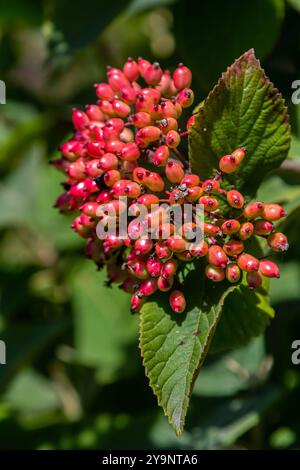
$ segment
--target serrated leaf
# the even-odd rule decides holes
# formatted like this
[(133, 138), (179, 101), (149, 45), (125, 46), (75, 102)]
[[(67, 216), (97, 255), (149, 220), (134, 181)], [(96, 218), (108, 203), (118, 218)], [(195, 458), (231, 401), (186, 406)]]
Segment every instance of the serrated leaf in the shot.
[(268, 280), (264, 277), (263, 285), (260, 289), (250, 290), (247, 286), (245, 281), (233, 292), (228, 297), (224, 303), (222, 316), (210, 348), (210, 352), (215, 352), (244, 346), (253, 338), (259, 336), (265, 329), (275, 314), (273, 309), (270, 305), (270, 300), (268, 290)]
[(287, 111), (282, 96), (266, 76), (255, 56), (254, 51), (250, 50), (244, 54), (230, 66), (210, 93), (196, 115), (195, 124), (190, 128), (189, 141), (189, 151), (192, 169), (204, 179), (211, 176), (213, 169), (218, 167), (218, 162), (220, 157), (240, 147), (246, 147), (247, 155), (238, 172), (233, 175), (226, 175), (226, 182), (234, 185), (246, 195), (253, 196), (265, 175), (273, 169), (277, 168), (286, 157), (290, 146), (290, 128)]
[(186, 414), (193, 385), (206, 354), (212, 337), (221, 314), (223, 304), (226, 297), (235, 287), (227, 284), (215, 285), (203, 277), (203, 270), (196, 269), (188, 274), (184, 282), (183, 288), (187, 301), (186, 313), (182, 315), (172, 313), (167, 301), (162, 296), (158, 296), (156, 300), (147, 303), (143, 306), (140, 317), (140, 346), (142, 353), (144, 366), (152, 388), (158, 400), (175, 431), (178, 436), (182, 433)]

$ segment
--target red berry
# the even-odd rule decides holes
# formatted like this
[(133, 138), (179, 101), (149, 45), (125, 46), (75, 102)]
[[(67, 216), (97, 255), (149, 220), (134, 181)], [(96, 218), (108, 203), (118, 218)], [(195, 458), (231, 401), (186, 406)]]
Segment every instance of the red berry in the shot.
[(214, 211), (218, 208), (219, 204), (216, 198), (209, 196), (201, 196), (199, 200), (200, 204), (201, 204), (204, 206), (204, 210), (208, 212), (210, 212)]
[(178, 132), (174, 130), (169, 130), (166, 136), (166, 142), (167, 146), (171, 148), (175, 148), (179, 145), (180, 141), (180, 136)]
[(246, 240), (250, 238), (253, 234), (254, 230), (254, 227), (252, 223), (250, 222), (246, 222), (242, 224), (240, 229), (238, 235), (241, 240)]
[(170, 306), (175, 313), (181, 313), (185, 310), (186, 306), (186, 301), (184, 295), (181, 291), (177, 290), (175, 290), (170, 294), (169, 301)]
[(152, 119), (149, 113), (143, 112), (138, 112), (138, 113), (131, 115), (129, 119), (132, 124), (136, 127), (138, 128), (142, 128), (150, 125), (151, 123), (152, 125)]
[(134, 249), (137, 256), (142, 256), (149, 253), (152, 250), (153, 246), (153, 241), (149, 238), (141, 238), (137, 240), (136, 240), (134, 244)]
[(99, 83), (101, 84), (97, 84), (95, 89), (97, 95), (100, 100), (112, 101), (114, 98), (115, 94), (111, 87), (106, 83)]
[(163, 73), (158, 62), (154, 62), (154, 63), (149, 65), (145, 70), (143, 77), (147, 84), (152, 85), (157, 85), (160, 81)]
[(219, 167), (222, 172), (228, 174), (236, 172), (238, 170), (238, 166), (239, 166), (235, 157), (231, 155), (226, 155), (222, 157), (219, 162)]
[(232, 239), (232, 240), (227, 241), (223, 246), (223, 249), (225, 253), (229, 256), (233, 256), (238, 255), (243, 252), (244, 248), (244, 245), (242, 241)]
[(146, 262), (146, 266), (150, 276), (153, 277), (157, 277), (160, 275), (163, 264), (162, 263), (158, 258), (154, 258), (150, 257)]
[(266, 220), (271, 221), (276, 221), (285, 216), (285, 212), (283, 208), (280, 205), (276, 204), (265, 204), (262, 213), (262, 215)]
[(167, 247), (174, 252), (181, 252), (186, 250), (187, 248), (187, 242), (182, 238), (178, 236), (170, 236), (165, 242)]
[(179, 163), (173, 161), (169, 161), (166, 166), (165, 171), (167, 179), (173, 184), (178, 183), (182, 180), (184, 175), (184, 171), (182, 167)]
[(153, 278), (149, 279), (148, 279), (142, 282), (139, 287), (139, 291), (142, 295), (149, 296), (153, 294), (157, 289), (157, 281)]
[(288, 241), (286, 236), (282, 233), (279, 232), (269, 235), (268, 240), (268, 244), (273, 251), (277, 252), (281, 252), (286, 251), (289, 247)]
[(204, 227), (203, 225), (204, 233), (207, 235), (211, 236), (218, 235), (222, 235), (222, 232), (220, 228), (216, 225), (212, 223), (204, 222)]
[(221, 228), (224, 234), (229, 235), (236, 233), (240, 230), (240, 223), (235, 219), (231, 219), (226, 221), (222, 224)]
[(174, 282), (174, 278), (171, 278), (167, 279), (160, 276), (157, 281), (157, 286), (160, 291), (165, 292), (169, 291), (172, 287)]
[(228, 257), (224, 251), (220, 246), (216, 245), (213, 245), (209, 247), (207, 257), (209, 264), (210, 264), (217, 267), (224, 268), (226, 267), (228, 261)]
[(270, 277), (270, 278), (275, 277), (279, 278), (280, 276), (280, 272), (279, 268), (275, 262), (265, 259), (264, 259), (260, 261), (259, 267), (259, 271), (263, 276)]
[(81, 111), (77, 109), (73, 109), (72, 112), (72, 121), (74, 126), (77, 130), (81, 130), (85, 128), (86, 126), (90, 121), (88, 117), (85, 112)]
[(240, 268), (244, 271), (258, 271), (260, 264), (259, 260), (251, 255), (246, 253), (242, 253), (238, 258), (238, 264)]
[(135, 292), (137, 293), (134, 293), (131, 299), (131, 312), (134, 313), (139, 311), (144, 303), (146, 299), (139, 292)]
[(244, 148), (238, 148), (240, 149), (236, 149), (233, 153), (232, 151), (232, 156), (234, 156), (238, 165), (242, 162), (245, 156), (246, 149)]
[(252, 289), (261, 287), (263, 281), (262, 277), (260, 273), (255, 271), (251, 271), (253, 272), (248, 272), (246, 277), (249, 288), (253, 288)]
[(222, 268), (211, 265), (207, 265), (205, 269), (205, 274), (207, 278), (215, 282), (219, 282), (222, 281), (225, 277), (225, 272)]
[(130, 161), (134, 161), (138, 159), (140, 155), (140, 151), (138, 146), (137, 146), (135, 142), (127, 142), (122, 149), (120, 154), (120, 158), (123, 160)]
[(190, 86), (192, 79), (192, 74), (190, 70), (182, 64), (179, 64), (179, 65), (175, 70), (173, 74), (173, 79), (175, 87), (179, 90)]
[(269, 234), (273, 231), (274, 227), (273, 223), (263, 219), (259, 219), (259, 220), (254, 221), (254, 233), (257, 235), (267, 235)]
[(194, 100), (194, 94), (192, 90), (188, 88), (184, 88), (184, 89), (180, 91), (176, 98), (178, 103), (184, 108), (188, 107), (192, 105)]
[(254, 219), (257, 217), (261, 216), (263, 212), (264, 204), (261, 202), (252, 202), (245, 207), (243, 213), (244, 217), (248, 219)]
[(191, 244), (189, 248), (189, 250), (194, 257), (202, 257), (207, 255), (209, 247), (206, 241), (201, 242), (203, 243), (197, 244)]
[(158, 241), (155, 247), (155, 251), (158, 258), (164, 260), (168, 259), (171, 256), (172, 252), (166, 245), (164, 242), (160, 241)]
[(227, 200), (230, 206), (234, 208), (239, 209), (243, 207), (244, 203), (244, 197), (238, 191), (234, 190), (231, 190), (227, 192)]
[(131, 58), (128, 58), (123, 67), (123, 72), (126, 78), (130, 81), (136, 81), (139, 77), (140, 72), (139, 71), (139, 67), (137, 63)]
[(202, 195), (203, 191), (202, 187), (198, 186), (192, 186), (194, 187), (189, 187), (187, 191), (188, 191), (188, 193), (186, 197), (186, 200), (189, 202), (193, 202), (198, 200), (201, 195)]
[(198, 175), (194, 174), (188, 174), (184, 176), (184, 177), (180, 183), (181, 185), (185, 185), (188, 187), (198, 186), (200, 183), (200, 179)]
[(233, 263), (229, 263), (226, 268), (226, 277), (229, 282), (233, 283), (238, 282), (241, 276), (241, 272), (240, 269), (237, 264)]
[(217, 191), (220, 187), (220, 183), (216, 180), (212, 179), (209, 179), (204, 182), (203, 181), (202, 187), (205, 192), (209, 193)]
[(162, 145), (155, 150), (153, 157), (153, 161), (154, 165), (159, 166), (164, 165), (167, 161), (169, 157), (169, 150), (167, 146), (166, 145)]
[(148, 272), (145, 263), (142, 261), (136, 260), (138, 261), (129, 262), (128, 265), (128, 269), (131, 274), (139, 279), (147, 279), (148, 277)]
[(177, 270), (178, 266), (178, 265), (175, 260), (170, 260), (163, 264), (161, 272), (161, 276), (167, 279), (172, 278), (175, 274)]

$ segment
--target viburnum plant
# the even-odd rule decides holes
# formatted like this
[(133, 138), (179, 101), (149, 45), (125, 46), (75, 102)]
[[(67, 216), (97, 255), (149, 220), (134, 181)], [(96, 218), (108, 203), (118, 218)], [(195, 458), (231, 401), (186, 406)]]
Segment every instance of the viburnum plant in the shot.
[[(182, 432), (192, 386), (207, 352), (242, 345), (263, 331), (273, 313), (269, 303), (267, 278), (280, 276), (277, 263), (270, 258), (270, 254), (284, 252), (288, 247), (287, 237), (275, 228), (275, 223), (285, 216), (285, 210), (277, 203), (252, 200), (265, 174), (280, 165), (289, 150), (290, 134), (287, 113), (282, 97), (265, 75), (251, 49), (229, 67), (207, 98), (188, 115), (182, 112), (193, 105), (192, 72), (182, 63), (172, 72), (163, 71), (158, 63), (151, 63), (144, 59), (128, 59), (122, 69), (107, 67), (107, 82), (95, 85), (96, 103), (87, 106), (85, 111), (74, 108), (72, 118), (75, 131), (71, 139), (61, 146), (62, 157), (52, 163), (66, 174), (65, 192), (58, 197), (55, 205), (63, 213), (76, 213), (72, 227), (86, 242), (86, 256), (94, 261), (98, 268), (107, 268), (108, 284), (115, 283), (131, 296), (131, 311), (140, 315), (140, 345), (146, 372), (153, 390), (178, 435)], [(125, 231), (121, 231), (121, 219), (125, 211), (128, 216)], [(186, 208), (190, 211), (181, 210), (175, 222), (174, 208)], [(106, 231), (111, 222), (116, 231)]]

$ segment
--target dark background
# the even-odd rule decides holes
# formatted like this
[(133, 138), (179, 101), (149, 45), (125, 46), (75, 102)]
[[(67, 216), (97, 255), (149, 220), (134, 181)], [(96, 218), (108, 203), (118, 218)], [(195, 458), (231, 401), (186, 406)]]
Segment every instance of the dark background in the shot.
[[(300, 368), (291, 363), (291, 342), (300, 338), (300, 218), (300, 107), (291, 103), (292, 82), (300, 78), (300, 0), (190, 1), (153, 0), (68, 2), (64, 0), (1, 0), (0, 5), (0, 78), (6, 82), (6, 104), (0, 105), (0, 338), (7, 344), (7, 365), (0, 365), (0, 448), (5, 449), (116, 449), (129, 449), (300, 448)], [(71, 130), (70, 111), (74, 105), (82, 107), (95, 101), (93, 84), (105, 79), (105, 65), (120, 66), (128, 56), (159, 60), (164, 68), (173, 69), (182, 61), (193, 70), (196, 102), (205, 97), (220, 75), (232, 61), (252, 46), (255, 50), (267, 73), (284, 95), (289, 106), (293, 137), (290, 155), (294, 162), (292, 171), (279, 170), (267, 178), (260, 191), (260, 197), (267, 201), (277, 200), (285, 205), (290, 215), (284, 225), (291, 245), (287, 255), (278, 258), (282, 271), (281, 279), (271, 284), (272, 303), (277, 315), (264, 336), (257, 339), (243, 349), (209, 357), (196, 383), (183, 436), (177, 439), (157, 405), (144, 374), (138, 350), (138, 318), (129, 314), (128, 297), (115, 289), (103, 287), (104, 276), (82, 255), (83, 241), (69, 229), (70, 221), (53, 210), (53, 203), (60, 190), (61, 176), (48, 163)]]

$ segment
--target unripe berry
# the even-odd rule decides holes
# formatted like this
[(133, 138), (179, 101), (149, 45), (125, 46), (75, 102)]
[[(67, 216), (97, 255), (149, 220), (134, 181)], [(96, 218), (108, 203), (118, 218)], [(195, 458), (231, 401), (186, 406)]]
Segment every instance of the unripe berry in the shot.
[(209, 264), (219, 267), (224, 268), (226, 267), (228, 260), (227, 256), (223, 249), (219, 246), (217, 245), (213, 245), (209, 247), (207, 257)]
[(159, 199), (156, 195), (150, 194), (145, 194), (141, 196), (137, 199), (137, 201), (138, 203), (143, 205), (147, 207), (147, 208), (151, 208), (151, 205), (155, 205), (159, 203)]
[(146, 300), (144, 296), (138, 292), (137, 292), (135, 293), (134, 293), (131, 299), (131, 312), (134, 313), (138, 312), (141, 308), (145, 301)]
[(172, 310), (176, 313), (181, 313), (185, 310), (186, 306), (186, 301), (184, 295), (181, 291), (177, 290), (171, 292), (169, 299), (169, 303)]
[(186, 250), (186, 251), (178, 253), (175, 254), (176, 258), (182, 261), (187, 262), (192, 261), (194, 257), (189, 250)]
[(157, 281), (157, 286), (160, 291), (165, 292), (169, 291), (172, 287), (174, 283), (174, 278), (171, 278), (167, 279), (160, 276)]
[(242, 224), (240, 229), (238, 235), (241, 240), (246, 240), (250, 238), (253, 235), (254, 231), (254, 227), (252, 223), (250, 222), (246, 222)]
[(217, 191), (220, 187), (220, 183), (216, 180), (212, 179), (209, 179), (204, 182), (203, 181), (202, 187), (205, 192), (209, 193)]
[(123, 129), (120, 134), (120, 139), (121, 141), (126, 143), (131, 142), (134, 140), (134, 134), (132, 130), (126, 127), (126, 128)]
[(104, 182), (107, 187), (113, 187), (113, 186), (116, 182), (120, 180), (121, 176), (119, 171), (117, 170), (109, 170), (104, 174), (103, 178)]
[(261, 216), (263, 212), (264, 204), (261, 202), (256, 201), (249, 204), (245, 207), (243, 212), (243, 216), (248, 219), (254, 219), (257, 217)]
[(106, 83), (101, 83), (96, 85), (95, 90), (97, 95), (100, 100), (112, 101), (114, 98), (115, 94), (111, 87)]
[(174, 260), (172, 259), (163, 264), (161, 272), (161, 276), (167, 279), (172, 278), (175, 274), (177, 270), (178, 266), (177, 262)]
[(148, 279), (142, 282), (139, 287), (139, 291), (142, 295), (149, 296), (153, 294), (157, 289), (157, 283), (156, 279), (152, 278), (150, 279)]
[(235, 190), (231, 190), (227, 192), (227, 200), (230, 206), (234, 208), (239, 209), (243, 207), (244, 203), (244, 198), (241, 194), (241, 193)]
[(276, 204), (265, 204), (262, 213), (262, 215), (266, 220), (271, 221), (276, 221), (285, 216), (285, 212), (283, 208), (280, 205)]
[(174, 118), (163, 118), (160, 122), (159, 127), (161, 130), (163, 134), (167, 134), (170, 130), (177, 130), (178, 128), (178, 123), (176, 119)]
[(179, 65), (175, 70), (173, 74), (173, 79), (175, 87), (179, 90), (190, 86), (192, 79), (192, 74), (190, 70), (182, 64), (179, 64)]
[(142, 256), (149, 253), (152, 250), (153, 246), (153, 241), (149, 238), (141, 238), (137, 240), (136, 240), (134, 244), (134, 249), (137, 256)]
[(166, 145), (171, 148), (175, 148), (179, 145), (181, 138), (180, 140), (180, 136), (178, 132), (174, 130), (169, 130), (166, 136)]
[(152, 125), (152, 119), (149, 113), (143, 112), (138, 112), (138, 113), (131, 115), (129, 119), (132, 124), (139, 129), (150, 125), (151, 123)]
[(157, 166), (159, 166), (164, 165), (167, 161), (169, 157), (169, 149), (166, 145), (162, 145), (155, 150), (153, 157), (153, 164)]
[(281, 252), (286, 251), (289, 247), (288, 241), (286, 236), (282, 233), (279, 232), (269, 235), (268, 240), (268, 244), (273, 251), (277, 252)]
[(181, 185), (185, 185), (188, 187), (198, 186), (200, 183), (200, 179), (198, 175), (194, 174), (188, 174), (187, 176), (186, 174), (180, 183)]
[(238, 170), (238, 166), (239, 166), (235, 157), (231, 155), (226, 155), (222, 157), (219, 162), (219, 167), (222, 172), (228, 174), (236, 172)]
[(195, 257), (202, 257), (207, 255), (209, 247), (206, 241), (201, 242), (203, 243), (197, 244), (192, 244), (189, 246), (189, 250), (191, 254)]
[(275, 277), (279, 278), (280, 276), (280, 271), (278, 265), (272, 261), (271, 261), (267, 259), (263, 259), (262, 261), (261, 259), (259, 266), (259, 273), (266, 277), (271, 277), (269, 278)]
[(243, 252), (244, 248), (244, 245), (242, 241), (232, 239), (232, 240), (227, 241), (223, 246), (223, 249), (225, 253), (229, 256), (233, 256), (238, 255)]
[(149, 65), (146, 69), (143, 77), (147, 84), (152, 85), (157, 85), (160, 81), (163, 73), (161, 68), (158, 62), (154, 62), (154, 63)]
[(164, 181), (161, 176), (157, 173), (153, 172), (146, 172), (143, 180), (143, 184), (151, 191), (156, 192), (160, 192), (164, 190)]
[(246, 253), (242, 253), (238, 258), (238, 264), (240, 268), (244, 271), (258, 271), (260, 264), (259, 260), (251, 255)]
[(229, 282), (233, 283), (238, 282), (241, 276), (241, 272), (240, 269), (237, 264), (233, 263), (229, 263), (226, 268), (226, 278)]
[(201, 196), (199, 200), (200, 204), (201, 204), (204, 206), (204, 210), (208, 212), (210, 212), (214, 211), (218, 208), (219, 204), (216, 198), (208, 196)]
[(193, 202), (198, 200), (201, 195), (202, 195), (203, 191), (202, 187), (198, 186), (192, 186), (194, 187), (189, 187), (187, 191), (188, 191), (188, 195), (186, 196), (186, 200), (189, 202)]
[(205, 274), (207, 278), (215, 282), (219, 282), (225, 279), (225, 270), (221, 268), (211, 265), (207, 265), (205, 269)]
[(163, 118), (170, 118), (177, 119), (178, 117), (178, 112), (175, 104), (170, 100), (166, 100), (161, 103), (161, 111)]
[(259, 220), (254, 221), (254, 233), (257, 235), (267, 235), (269, 234), (273, 231), (274, 227), (273, 223), (263, 219), (259, 219)]
[(192, 105), (194, 100), (194, 94), (192, 90), (188, 88), (185, 88), (179, 92), (176, 99), (179, 104), (184, 108), (188, 107)]
[(249, 288), (253, 289), (262, 287), (261, 286), (263, 281), (263, 279), (260, 273), (255, 271), (253, 271), (247, 273), (246, 277)]
[(222, 224), (221, 228), (224, 234), (229, 235), (236, 233), (240, 230), (240, 223), (235, 219), (231, 219), (226, 221)]
[(126, 78), (130, 81), (136, 81), (139, 77), (140, 72), (139, 71), (139, 67), (137, 63), (131, 58), (129, 57), (127, 61), (125, 63), (123, 67), (123, 72)]
[(232, 154), (232, 156), (234, 156), (239, 166), (241, 162), (242, 162), (245, 156), (246, 149), (244, 148), (238, 148), (240, 149), (236, 149)]
[(169, 181), (173, 184), (178, 183), (182, 180), (184, 175), (184, 171), (182, 167), (179, 163), (173, 161), (169, 161), (166, 166), (165, 171), (166, 176)]
[(156, 277), (160, 276), (161, 270), (163, 265), (161, 261), (157, 258), (155, 258), (149, 257), (146, 262), (146, 266), (150, 276), (152, 277)]

